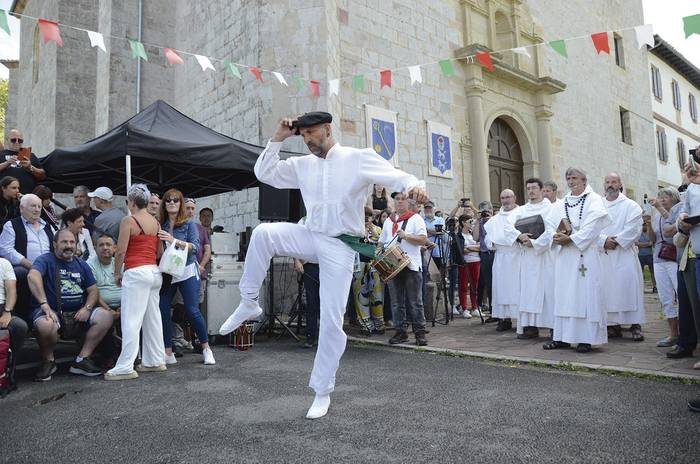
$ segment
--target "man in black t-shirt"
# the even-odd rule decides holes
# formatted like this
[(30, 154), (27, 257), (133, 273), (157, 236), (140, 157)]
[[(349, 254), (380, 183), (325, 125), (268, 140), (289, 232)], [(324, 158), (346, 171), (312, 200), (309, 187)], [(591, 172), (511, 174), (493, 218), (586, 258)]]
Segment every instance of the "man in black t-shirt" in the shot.
[(46, 178), (45, 172), (38, 158), (35, 154), (31, 153), (30, 159), (18, 159), (19, 152), (23, 145), (24, 141), (22, 133), (17, 129), (13, 129), (9, 131), (7, 142), (7, 148), (0, 152), (0, 177), (9, 176), (17, 178), (20, 183), (20, 190), (22, 194), (32, 193), (38, 182)]

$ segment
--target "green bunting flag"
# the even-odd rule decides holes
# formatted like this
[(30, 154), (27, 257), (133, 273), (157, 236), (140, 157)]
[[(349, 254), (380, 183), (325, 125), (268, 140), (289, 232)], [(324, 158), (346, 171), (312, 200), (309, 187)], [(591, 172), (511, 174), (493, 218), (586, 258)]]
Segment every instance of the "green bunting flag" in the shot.
[(298, 76), (293, 76), (293, 80), (296, 86), (298, 91), (301, 91), (305, 89), (306, 87), (305, 81)]
[(141, 42), (134, 40), (129, 39), (130, 44), (133, 58), (140, 58), (148, 62), (148, 58), (144, 46)]
[(693, 34), (700, 34), (700, 14), (696, 14), (698, 15), (688, 16), (683, 18), (685, 37), (686, 38)]
[(352, 89), (355, 91), (363, 91), (364, 89), (364, 76), (362, 75), (355, 75), (352, 80)]
[(10, 30), (8, 22), (7, 12), (4, 10), (0, 9), (0, 28), (2, 28), (9, 36), (10, 34)]
[(225, 64), (226, 68), (228, 69), (232, 76), (233, 76), (239, 79), (242, 79), (240, 72), (236, 66), (232, 63), (226, 59)]
[(454, 75), (454, 67), (451, 59), (446, 59), (439, 61), (439, 64), (442, 72), (444, 76), (448, 77)]
[(550, 41), (549, 44), (551, 48), (564, 57), (568, 58), (567, 50), (565, 41), (563, 40), (556, 40), (554, 41)]

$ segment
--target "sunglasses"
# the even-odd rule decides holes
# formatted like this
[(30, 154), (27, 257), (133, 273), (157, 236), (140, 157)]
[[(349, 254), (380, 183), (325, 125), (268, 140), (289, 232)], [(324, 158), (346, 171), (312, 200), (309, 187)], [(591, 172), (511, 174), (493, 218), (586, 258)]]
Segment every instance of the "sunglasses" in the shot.
[(171, 198), (167, 199), (164, 199), (165, 203), (178, 203), (181, 201), (177, 198)]
[(11, 138), (10, 141), (12, 143), (23, 143), (24, 141), (23, 139), (19, 138)]
[(196, 199), (192, 198), (185, 198), (184, 201), (184, 203), (192, 203), (196, 205)]

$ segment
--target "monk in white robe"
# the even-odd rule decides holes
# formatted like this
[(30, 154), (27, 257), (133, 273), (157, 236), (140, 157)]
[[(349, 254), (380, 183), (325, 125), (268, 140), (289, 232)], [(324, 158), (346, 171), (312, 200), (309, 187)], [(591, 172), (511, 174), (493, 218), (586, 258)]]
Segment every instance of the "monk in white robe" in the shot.
[(604, 278), (597, 245), (597, 241), (603, 229), (611, 223), (602, 198), (588, 186), (585, 172), (575, 168), (569, 168), (566, 173), (567, 184), (571, 190), (560, 204), (553, 207), (546, 224), (553, 231), (557, 231), (563, 219), (567, 219), (571, 226), (571, 235), (561, 232), (554, 232), (553, 243), (562, 247), (554, 254), (555, 287), (554, 296), (554, 319), (553, 340), (542, 347), (546, 349), (556, 349), (578, 344), (577, 351), (581, 353), (589, 352), (592, 345), (601, 345), (607, 343), (607, 315), (601, 288)]
[(520, 233), (514, 228), (514, 220), (517, 210), (516, 198), (513, 190), (507, 189), (500, 193), (502, 207), (498, 214), (488, 221), (484, 226), (486, 233), (486, 245), (490, 248), (495, 249), (495, 255), (492, 270), (492, 317), (500, 319), (496, 331), (504, 331), (512, 328), (511, 318), (517, 319), (520, 294), (520, 284), (519, 280), (520, 266), (520, 245), (517, 240)]
[(645, 312), (643, 296), (643, 276), (638, 257), (638, 250), (635, 244), (641, 233), (643, 223), (642, 216), (642, 208), (634, 201), (626, 197), (622, 192), (623, 186), (619, 175), (612, 173), (605, 177), (606, 196), (604, 202), (613, 223), (603, 230), (598, 240), (598, 246), (604, 271), (607, 278), (603, 280), (604, 301), (607, 305), (608, 329), (608, 337), (621, 337), (621, 324), (631, 324), (632, 337), (634, 341), (644, 341), (640, 325), (645, 323)]
[[(544, 233), (536, 238), (524, 233), (519, 236), (518, 240), (522, 245), (522, 249), (520, 261), (520, 288), (519, 313), (517, 327), (518, 339), (538, 338), (539, 334), (538, 327), (553, 328), (554, 318), (553, 312), (554, 306), (554, 299), (552, 283), (554, 278), (552, 257), (550, 251), (553, 233), (552, 228), (546, 228)], [(526, 180), (526, 190), (529, 201), (525, 205), (518, 207), (516, 220), (540, 215), (545, 221), (551, 211), (551, 202), (543, 196), (541, 180), (535, 178)]]

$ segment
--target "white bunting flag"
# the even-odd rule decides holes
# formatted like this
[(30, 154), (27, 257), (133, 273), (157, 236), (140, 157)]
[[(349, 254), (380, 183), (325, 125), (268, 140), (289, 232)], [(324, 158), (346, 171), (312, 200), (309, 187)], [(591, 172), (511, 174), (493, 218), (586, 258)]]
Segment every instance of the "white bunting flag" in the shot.
[(526, 56), (530, 58), (531, 56), (527, 49), (524, 47), (523, 47), (512, 48), (512, 52), (521, 55)]
[(417, 82), (422, 84), (422, 75), (421, 71), (420, 66), (411, 66), (408, 68), (410, 73), (411, 85), (412, 85)]
[(275, 77), (276, 77), (280, 84), (285, 86), (288, 87), (288, 84), (282, 74), (278, 72), (272, 72)]
[(194, 54), (194, 56), (201, 67), (203, 72), (207, 70), (207, 69), (216, 70), (208, 57)]
[(338, 95), (339, 93), (339, 85), (340, 83), (339, 79), (334, 79), (329, 81), (329, 95)]
[(106, 49), (103, 36), (101, 33), (93, 31), (87, 31), (91, 45), (91, 47), (97, 47), (106, 53)]
[(643, 25), (634, 27), (638, 46), (638, 49), (645, 45), (653, 47), (655, 43), (652, 24), (647, 24)]

